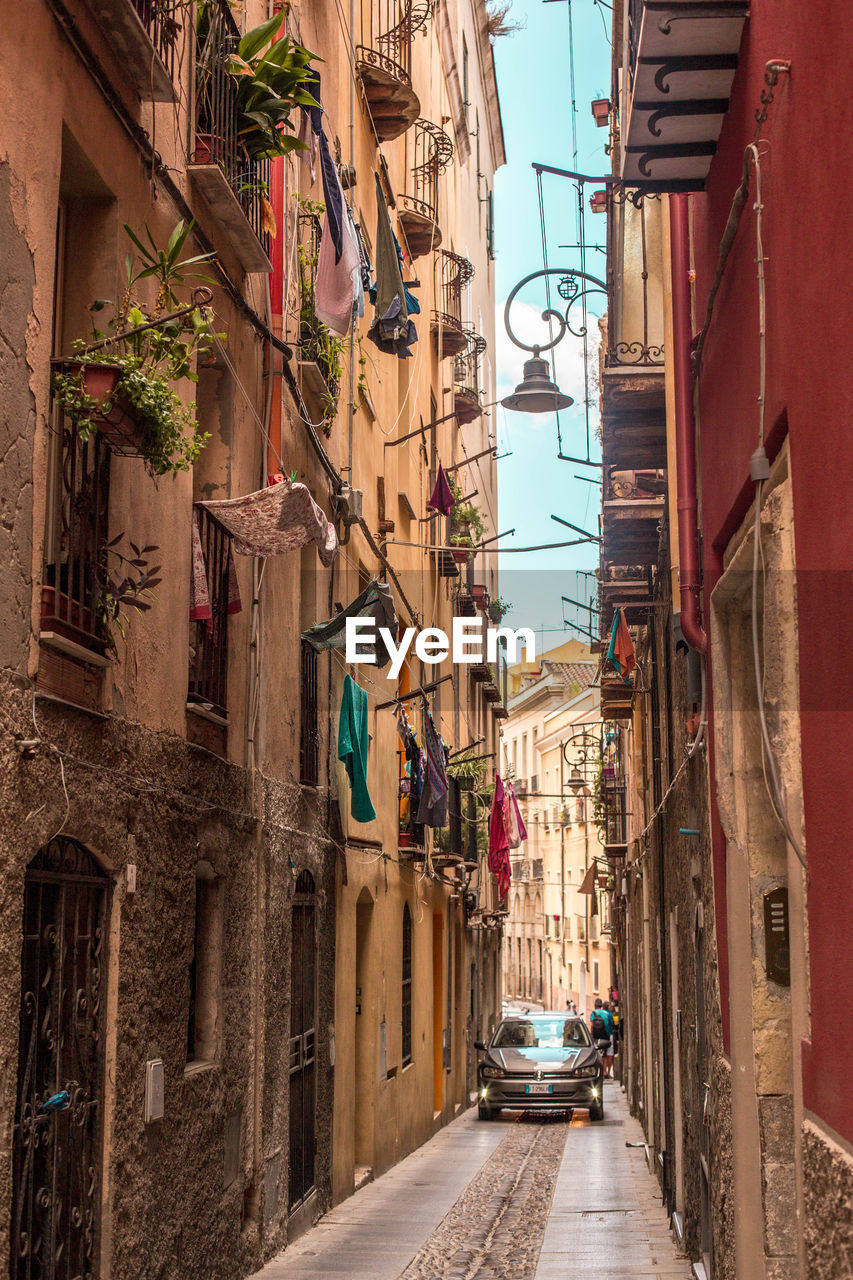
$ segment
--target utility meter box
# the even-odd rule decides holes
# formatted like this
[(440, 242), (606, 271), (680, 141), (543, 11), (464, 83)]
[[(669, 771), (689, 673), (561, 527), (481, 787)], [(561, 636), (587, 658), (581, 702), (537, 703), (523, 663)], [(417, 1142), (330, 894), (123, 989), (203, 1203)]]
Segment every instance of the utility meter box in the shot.
[(164, 1088), (164, 1064), (162, 1058), (148, 1060), (145, 1065), (144, 1122), (149, 1123), (163, 1119), (165, 1107)]

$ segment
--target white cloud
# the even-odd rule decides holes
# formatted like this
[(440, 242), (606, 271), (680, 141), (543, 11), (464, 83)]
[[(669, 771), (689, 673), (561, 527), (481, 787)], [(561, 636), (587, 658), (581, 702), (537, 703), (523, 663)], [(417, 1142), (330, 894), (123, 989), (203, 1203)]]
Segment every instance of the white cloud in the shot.
[[(495, 355), (497, 394), (502, 397), (510, 393), (521, 380), (524, 361), (533, 355), (514, 345), (506, 332), (504, 321), (505, 301), (496, 304), (496, 351)], [(568, 332), (553, 350), (557, 382), (563, 392), (570, 395), (580, 405), (585, 398), (584, 383), (583, 340)], [(551, 340), (548, 321), (541, 318), (544, 305), (536, 306), (516, 299), (513, 304), (510, 319), (514, 332), (520, 340), (531, 345), (538, 341), (545, 343)], [(600, 340), (597, 316), (589, 314), (587, 334), (589, 395), (594, 402), (598, 399), (596, 390)], [(581, 309), (575, 306), (570, 317), (575, 328), (579, 330), (581, 323)], [(551, 423), (552, 415), (542, 415), (542, 422)], [(553, 337), (560, 327), (553, 321)], [(550, 360), (551, 352), (545, 352), (543, 358)], [(558, 304), (562, 301), (556, 297), (552, 300)]]

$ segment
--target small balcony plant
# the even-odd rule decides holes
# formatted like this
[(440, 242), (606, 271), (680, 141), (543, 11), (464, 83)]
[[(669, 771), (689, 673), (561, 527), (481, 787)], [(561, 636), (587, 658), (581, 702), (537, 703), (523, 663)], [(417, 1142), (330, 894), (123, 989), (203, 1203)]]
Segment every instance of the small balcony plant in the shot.
[[(210, 350), (215, 336), (212, 327), (212, 313), (207, 305), (181, 305), (177, 291), (190, 279), (201, 276), (197, 268), (213, 255), (180, 256), (193, 225), (181, 221), (175, 226), (165, 249), (158, 247), (147, 227), (148, 248), (127, 225), (124, 230), (141, 255), (141, 265), (128, 253), (126, 289), (104, 331), (93, 324), (91, 339), (77, 339), (72, 345), (75, 355), (53, 361), (52, 388), (56, 402), (75, 425), (82, 442), (96, 430), (102, 432), (116, 452), (143, 457), (150, 474), (157, 476), (188, 470), (209, 438), (197, 425), (195, 403), (184, 404), (172, 385), (183, 379), (197, 381), (194, 359)], [(135, 299), (138, 284), (149, 278), (159, 283), (155, 306), (150, 309)], [(90, 306), (93, 316), (114, 304), (99, 299)]]

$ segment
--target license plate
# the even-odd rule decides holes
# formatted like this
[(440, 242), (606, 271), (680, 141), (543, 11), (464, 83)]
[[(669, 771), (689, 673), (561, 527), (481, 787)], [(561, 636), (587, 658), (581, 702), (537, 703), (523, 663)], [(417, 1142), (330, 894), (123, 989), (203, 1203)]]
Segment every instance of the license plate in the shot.
[(526, 1085), (525, 1090), (526, 1094), (550, 1094), (552, 1091), (552, 1085), (544, 1083), (534, 1083)]

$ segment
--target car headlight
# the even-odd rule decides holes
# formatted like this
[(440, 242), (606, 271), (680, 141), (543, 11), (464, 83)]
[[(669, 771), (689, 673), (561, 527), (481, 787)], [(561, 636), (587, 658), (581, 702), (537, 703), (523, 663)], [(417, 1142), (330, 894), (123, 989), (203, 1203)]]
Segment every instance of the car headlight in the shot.
[(591, 1078), (596, 1077), (599, 1073), (599, 1067), (596, 1065), (591, 1065), (578, 1068), (572, 1071), (571, 1075), (575, 1078)]
[(481, 1069), (481, 1074), (484, 1079), (495, 1079), (505, 1077), (507, 1073), (500, 1067), (489, 1065), (483, 1065)]

